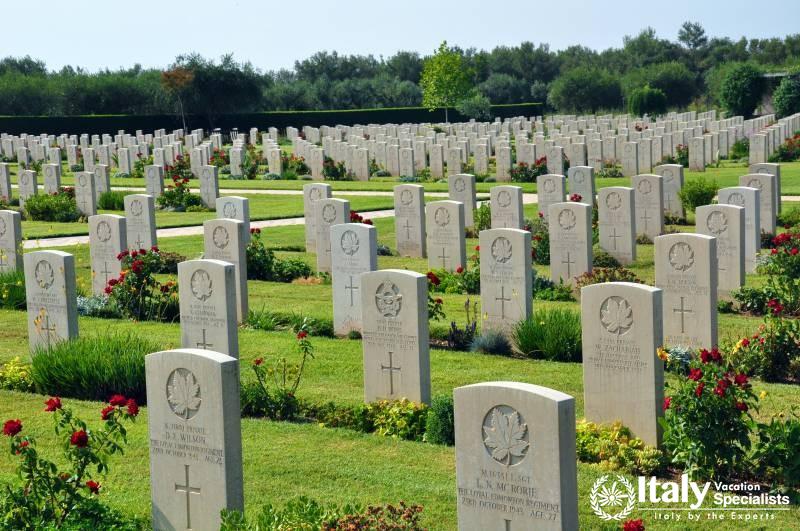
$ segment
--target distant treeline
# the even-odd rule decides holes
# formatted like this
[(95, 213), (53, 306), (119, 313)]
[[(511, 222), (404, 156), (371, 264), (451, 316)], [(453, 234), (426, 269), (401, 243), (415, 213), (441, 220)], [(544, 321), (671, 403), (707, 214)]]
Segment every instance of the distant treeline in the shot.
[[(100, 114), (203, 114), (213, 123), (215, 116), (228, 113), (282, 110), (320, 110), (420, 106), (422, 97), (419, 81), (425, 57), (415, 52), (401, 51), (388, 58), (320, 52), (295, 64), (292, 70), (261, 72), (247, 62), (237, 62), (230, 54), (216, 61), (196, 55), (180, 56), (165, 71), (137, 66), (116, 71), (87, 72), (78, 67), (67, 66), (58, 71), (48, 71), (43, 60), (7, 57), (0, 62), (0, 115), (39, 115), (54, 116)], [(695, 103), (706, 108), (719, 105), (719, 88), (727, 68), (736, 63), (751, 63), (763, 70), (782, 70), (800, 65), (800, 33), (782, 38), (733, 40), (723, 37), (708, 38), (700, 24), (684, 23), (676, 42), (658, 37), (650, 27), (636, 35), (623, 37), (623, 46), (598, 52), (577, 44), (561, 51), (551, 51), (548, 45), (525, 42), (516, 47), (500, 46), (490, 50), (460, 49), (477, 90), (495, 104), (546, 102), (555, 111), (614, 109), (624, 108), (628, 94), (647, 85), (664, 91), (670, 108), (680, 108)], [(597, 83), (583, 95), (575, 95), (575, 86)]]

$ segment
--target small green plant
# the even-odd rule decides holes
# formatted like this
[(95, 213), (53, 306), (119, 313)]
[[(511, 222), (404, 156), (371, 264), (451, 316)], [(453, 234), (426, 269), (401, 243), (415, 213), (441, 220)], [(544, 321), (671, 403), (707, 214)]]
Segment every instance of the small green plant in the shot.
[(123, 251), (117, 257), (121, 263), (122, 271), (119, 277), (110, 279), (105, 291), (111, 303), (115, 305), (123, 317), (139, 321), (148, 320), (166, 322), (172, 322), (179, 317), (178, 285), (173, 279), (162, 282), (156, 278), (155, 274), (164, 268), (158, 247), (153, 247), (150, 251), (144, 250)]
[[(114, 455), (123, 454), (127, 439), (126, 424), (134, 421), (139, 412), (139, 407), (135, 400), (114, 394), (109, 403), (99, 414), (103, 422), (102, 428), (94, 429), (63, 405), (60, 398), (52, 397), (45, 402), (45, 410), (54, 414), (55, 432), (63, 449), (63, 458), (57, 463), (45, 459), (39, 451), (36, 439), (22, 433), (24, 424), (18, 419), (7, 420), (3, 426), (3, 434), (11, 439), (10, 454), (18, 459), (17, 475), (20, 479), (17, 484), (7, 486), (0, 499), (0, 527), (17, 530), (60, 529), (135, 529), (139, 527), (126, 522), (116, 513), (98, 509), (99, 502), (94, 498), (101, 494), (102, 484), (96, 479), (109, 471), (109, 459)], [(103, 514), (104, 518), (92, 522), (87, 513)]]
[(261, 238), (261, 229), (253, 227), (250, 231), (251, 237), (246, 250), (248, 279), (288, 283), (298, 278), (309, 277), (314, 273), (311, 268), (305, 261), (298, 259), (281, 259), (275, 256), (274, 252), (266, 247)]
[(454, 403), (451, 395), (438, 395), (431, 400), (431, 404), (427, 414), (425, 433), (424, 440), (432, 444), (449, 445), (454, 445), (455, 432), (454, 425)]
[(511, 335), (511, 342), (513, 350), (519, 355), (527, 357), (545, 359), (553, 361), (566, 361), (573, 362), (580, 361), (582, 357), (581, 343), (582, 339), (580, 313), (571, 310), (559, 308), (544, 308), (535, 311), (531, 317), (516, 324)]
[(698, 177), (698, 178), (687, 180), (679, 192), (679, 197), (684, 208), (688, 211), (694, 211), (696, 207), (710, 204), (719, 190), (719, 186), (715, 180), (708, 180), (704, 177)]
[(605, 251), (596, 248), (594, 251), (593, 260), (593, 268), (617, 268), (621, 267), (621, 263), (614, 257)]
[(585, 273), (576, 278), (576, 287), (579, 289), (583, 287), (599, 283), (614, 282), (626, 282), (643, 283), (632, 271), (622, 267), (612, 267), (608, 268), (594, 267), (591, 273)]
[(404, 399), (397, 400), (383, 400), (367, 404), (368, 415), (372, 418), (376, 434), (405, 440), (422, 441), (425, 430), (427, 415), (427, 406)]
[(265, 307), (260, 310), (250, 310), (247, 321), (247, 325), (253, 329), (269, 331), (291, 331), (297, 334), (301, 329), (306, 331), (309, 335), (319, 337), (334, 337), (333, 324), (332, 320), (328, 319), (319, 319), (310, 317), (294, 312), (287, 312), (270, 310)]
[(484, 230), (491, 229), (491, 210), (488, 202), (483, 202), (481, 206), (473, 211), (474, 226), (474, 230), (476, 234)]
[(15, 310), (21, 310), (26, 308), (26, 293), (24, 273), (21, 269), (0, 273), (0, 307)]
[(512, 181), (524, 183), (529, 182), (536, 182), (537, 177), (548, 173), (547, 168), (547, 159), (543, 156), (536, 160), (533, 165), (521, 161), (511, 168), (510, 175)]
[(755, 466), (754, 476), (769, 483), (782, 485), (796, 491), (800, 486), (800, 457), (798, 457), (798, 448), (800, 448), (800, 418), (794, 409), (786, 419), (772, 418), (769, 424), (759, 422), (756, 427), (756, 438), (750, 458)]
[[(729, 151), (728, 158), (732, 160), (736, 160), (745, 159), (749, 156), (749, 140), (746, 136), (742, 138), (737, 140), (730, 146)], [(688, 167), (688, 152), (687, 155), (687, 162), (686, 166)]]
[(78, 221), (82, 215), (78, 208), (74, 197), (67, 193), (60, 192), (52, 195), (42, 194), (37, 194), (26, 199), (24, 205), (24, 211), (27, 219), (35, 221), (43, 221), (64, 223)]
[(634, 436), (629, 429), (618, 422), (608, 425), (598, 424), (582, 420), (577, 423), (576, 430), (576, 447), (578, 458), (581, 462), (597, 463), (605, 470), (620, 470), (633, 475), (652, 475), (662, 468), (664, 458), (662, 452), (655, 447), (644, 444), (642, 440)]
[(491, 330), (485, 330), (474, 337), (470, 346), (471, 351), (485, 354), (500, 355), (505, 355), (510, 353), (511, 349), (510, 343), (505, 335), (497, 331)]
[(478, 312), (477, 307), (479, 302), (472, 303), (468, 297), (464, 304), (466, 319), (464, 328), (459, 328), (456, 322), (452, 320), (447, 340), (448, 348), (456, 350), (464, 350), (470, 347), (476, 334)]
[(107, 335), (89, 336), (58, 343), (47, 349), (38, 349), (32, 357), (31, 377), (38, 392), (73, 398), (91, 400), (105, 400), (115, 392), (121, 392), (142, 404), (146, 399), (145, 388), (144, 357), (148, 354), (160, 350), (160, 345), (150, 339), (139, 334), (125, 334), (113, 333)]
[(300, 412), (300, 405), (296, 395), (304, 373), (307, 363), (314, 358), (314, 348), (305, 329), (301, 328), (297, 335), (297, 347), (302, 357), (298, 364), (289, 364), (286, 358), (280, 358), (273, 367), (265, 367), (263, 358), (258, 358), (254, 360), (251, 366), (256, 379), (255, 383), (249, 383), (246, 392), (248, 408), (247, 413), (265, 416), (273, 420), (295, 420)]
[(30, 365), (22, 362), (20, 358), (17, 356), (0, 366), (0, 389), (15, 391), (19, 391), (30, 392), (34, 390), (34, 386), (30, 370)]
[(547, 222), (542, 213), (533, 219), (526, 219), (524, 230), (526, 230), (532, 233), (532, 258), (534, 263), (542, 265), (549, 265), (550, 259), (549, 228)]
[(540, 275), (534, 275), (533, 284), (533, 298), (537, 300), (557, 301), (568, 302), (576, 300), (572, 293), (572, 288), (569, 284), (565, 284), (561, 278), (558, 284)]
[(185, 211), (192, 207), (197, 207), (202, 206), (202, 201), (199, 195), (191, 193), (189, 186), (189, 176), (182, 176), (179, 172), (172, 173), (173, 184), (167, 186), (167, 188), (156, 200), (157, 205), (160, 209), (174, 211)]
[(284, 507), (277, 507), (270, 504), (262, 507), (255, 517), (249, 518), (242, 513), (237, 511), (223, 510), (220, 531), (256, 531), (279, 530), (302, 530), (317, 531), (346, 514), (358, 513), (363, 509), (359, 506), (353, 505), (338, 506), (334, 505), (323, 505), (306, 497), (301, 497), (287, 501)]

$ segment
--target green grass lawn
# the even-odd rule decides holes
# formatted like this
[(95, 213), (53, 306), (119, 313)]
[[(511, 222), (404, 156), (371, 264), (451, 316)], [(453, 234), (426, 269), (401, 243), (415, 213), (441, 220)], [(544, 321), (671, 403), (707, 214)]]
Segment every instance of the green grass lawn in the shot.
[[(455, 464), (453, 448), (395, 440), (309, 424), (279, 423), (253, 419), (242, 419), (246, 510), (250, 515), (267, 503), (280, 503), (300, 495), (337, 503), (413, 502), (425, 506), (424, 524), (431, 529), (448, 530), (456, 528)], [(432, 394), (450, 394), (454, 387), (490, 380), (512, 380), (550, 387), (575, 396), (577, 417), (583, 416), (582, 366), (578, 363), (563, 363), (431, 349)], [(363, 400), (362, 350), (359, 340), (312, 338), (317, 351), (298, 393), (302, 399), (357, 404)], [(112, 459), (110, 475), (103, 480), (105, 501), (129, 514), (149, 517), (149, 472), (145, 409), (130, 433), (130, 444), (124, 457)], [(251, 309), (291, 310), (309, 316), (331, 318), (331, 285), (322, 284), (287, 284), (253, 281), (248, 284)], [(21, 418), (27, 433), (35, 435), (48, 455), (57, 455), (50, 416), (43, 412), (44, 396), (0, 391), (0, 419)], [(260, 356), (270, 361), (295, 356), (295, 339), (291, 332), (269, 332), (240, 328), (239, 337), (243, 379), (253, 378), (249, 365)], [(87, 337), (118, 331), (146, 335), (166, 349), (179, 347), (180, 325), (80, 318), (80, 335)], [(16, 356), (28, 359), (25, 313), (0, 309), (0, 364)], [(767, 391), (756, 417), (763, 420), (800, 405), (797, 386), (755, 382), (755, 392)], [(587, 500), (593, 483), (604, 471), (595, 465), (578, 464), (579, 502), (582, 529), (619, 529), (619, 523), (604, 524), (592, 514)], [(761, 319), (736, 315), (720, 315), (720, 340), (736, 339), (757, 329)], [(303, 245), (303, 225), (264, 229), (262, 236), (269, 246), (282, 249)], [(203, 250), (201, 236), (162, 238), (158, 244), (163, 250), (176, 252), (197, 259)], [(90, 289), (88, 245), (80, 245), (61, 249), (75, 254), (79, 287), (86, 292)], [(645, 282), (653, 283), (653, 245), (639, 245), (639, 259), (630, 268)], [(428, 271), (426, 260), (380, 256), (378, 267)], [(708, 524), (654, 522), (650, 512), (638, 511), (632, 517), (644, 517), (648, 529), (706, 529)], [(444, 294), (447, 317), (463, 325), (465, 295)], [(795, 508), (790, 512), (776, 512), (776, 519), (763, 528), (794, 529), (800, 527), (800, 512)], [(380, 242), (394, 248), (394, 219), (375, 219)], [(102, 404), (67, 400), (80, 414), (96, 424)], [(16, 457), (0, 452), (0, 482), (13, 480)], [(579, 310), (579, 302), (557, 303), (535, 301), (534, 308), (555, 305)], [(314, 255), (280, 250), (278, 255), (298, 257), (314, 264)], [(740, 522), (724, 521), (714, 525), (720, 529), (742, 529)], [(751, 274), (747, 284), (758, 284), (764, 279)], [(536, 205), (526, 205), (526, 215), (535, 216)], [(547, 266), (536, 266), (538, 274), (548, 275)], [(478, 240), (467, 240), (470, 255)], [(431, 326), (445, 327), (444, 321)]]
[[(738, 177), (747, 173), (747, 164), (735, 162), (723, 161), (718, 168), (709, 167), (706, 172), (697, 172), (685, 170), (685, 179), (690, 180), (701, 177), (716, 180), (720, 187), (738, 186)], [(222, 189), (300, 190), (309, 181), (293, 180), (268, 181), (264, 180), (233, 180), (221, 178), (219, 185)], [(398, 182), (393, 178), (373, 178), (369, 182), (351, 181), (337, 181), (329, 183), (334, 191), (391, 191)], [(782, 195), (800, 195), (800, 161), (791, 163), (782, 163), (781, 177)], [(145, 187), (144, 179), (111, 177), (112, 187)], [(630, 178), (598, 178), (595, 185), (599, 188), (610, 186), (629, 186)], [(427, 192), (447, 192), (447, 182), (428, 182), (422, 183)], [(64, 173), (62, 184), (68, 186), (74, 185), (74, 178), (64, 164)], [(476, 189), (480, 192), (485, 192), (498, 183), (478, 183)], [(536, 192), (535, 183), (520, 183), (525, 192)], [(17, 163), (11, 163), (12, 182), (17, 183)], [(199, 189), (199, 181), (191, 180), (190, 187)]]

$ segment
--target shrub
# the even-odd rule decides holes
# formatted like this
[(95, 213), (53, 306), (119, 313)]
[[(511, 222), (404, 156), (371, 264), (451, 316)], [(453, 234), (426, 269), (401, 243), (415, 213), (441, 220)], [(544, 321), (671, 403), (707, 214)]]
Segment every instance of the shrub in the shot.
[(124, 211), (124, 197), (129, 193), (120, 191), (106, 191), (99, 195), (97, 205), (100, 210)]
[(178, 264), (187, 260), (187, 257), (178, 253), (160, 250), (159, 253), (161, 259), (159, 263), (154, 264), (156, 268), (153, 273), (162, 274), (170, 274), (177, 275), (178, 270), (177, 269)]
[(620, 178), (624, 177), (621, 165), (617, 164), (613, 161), (607, 160), (603, 162), (601, 169), (597, 172), (596, 177), (597, 179), (606, 178)]
[(610, 268), (604, 268), (594, 267), (591, 273), (585, 273), (576, 278), (576, 287), (579, 289), (583, 287), (599, 283), (614, 282), (626, 282), (643, 283), (632, 271), (622, 267)]
[(769, 424), (758, 423), (756, 429), (757, 436), (751, 457), (755, 469), (753, 472), (755, 477), (772, 484), (781, 484), (792, 489), (800, 488), (800, 459), (798, 459), (798, 448), (800, 448), (800, 420), (796, 411), (792, 411), (790, 417), (785, 420), (772, 418)]
[(474, 226), (474, 230), (476, 234), (484, 230), (491, 229), (491, 210), (488, 202), (483, 202), (481, 206), (473, 211)]
[(309, 335), (323, 337), (334, 337), (333, 326), (332, 320), (328, 319), (317, 319), (293, 312), (283, 312), (270, 310), (263, 308), (259, 311), (250, 310), (248, 316), (247, 325), (253, 329), (269, 331), (283, 331), (287, 330), (298, 333), (301, 329), (307, 331)]
[(772, 250), (763, 260), (758, 268), (759, 272), (768, 276), (765, 288), (782, 306), (781, 312), (790, 315), (800, 315), (800, 232), (783, 232), (771, 239)]
[(0, 366), (0, 389), (15, 391), (20, 391), (29, 392), (34, 390), (34, 386), (30, 372), (30, 365), (22, 362), (19, 357), (15, 357)]
[(800, 208), (796, 207), (786, 208), (782, 212), (778, 213), (777, 220), (778, 224), (788, 229), (796, 226), (800, 224)]
[(510, 353), (511, 348), (510, 343), (504, 334), (493, 330), (487, 330), (474, 337), (470, 346), (470, 351), (486, 354), (501, 355)]
[(694, 352), (690, 349), (680, 346), (673, 346), (669, 347), (661, 347), (657, 349), (658, 358), (665, 362), (665, 368), (669, 371), (684, 375), (689, 373), (689, 366), (694, 356)]
[(618, 77), (608, 71), (590, 67), (578, 67), (564, 73), (553, 81), (548, 96), (548, 103), (560, 112), (586, 112), (593, 113), (600, 109), (610, 109), (618, 107), (622, 99), (621, 87)]
[(721, 102), (732, 115), (741, 115), (747, 118), (751, 116), (759, 103), (764, 89), (764, 84), (761, 71), (756, 66), (749, 64), (740, 64), (730, 69), (722, 82), (720, 93)]
[(783, 143), (778, 146), (776, 152), (769, 156), (769, 162), (792, 162), (800, 159), (800, 133), (795, 133), (793, 137), (788, 139)]
[(757, 334), (740, 339), (731, 349), (731, 360), (744, 372), (748, 374), (758, 376), (767, 381), (780, 381), (787, 378), (792, 361), (800, 358), (800, 321), (782, 316), (771, 312), (779, 307), (773, 298), (767, 307), (772, 311), (766, 315), (764, 324), (760, 326)]
[(146, 355), (160, 350), (159, 344), (140, 334), (112, 334), (81, 338), (54, 344), (49, 350), (41, 348), (32, 355), (31, 376), (38, 392), (42, 393), (87, 400), (105, 400), (114, 393), (122, 393), (142, 403), (146, 400), (145, 389), (144, 359)]
[(549, 265), (550, 261), (549, 230), (547, 222), (542, 214), (533, 219), (526, 219), (525, 225), (525, 229), (532, 233), (532, 258), (534, 263), (542, 265)]
[(102, 428), (92, 429), (69, 409), (65, 408), (58, 397), (52, 397), (45, 402), (45, 410), (54, 414), (55, 433), (63, 450), (63, 457), (58, 464), (42, 457), (34, 438), (20, 434), (24, 429), (20, 420), (7, 420), (4, 425), (4, 434), (11, 438), (10, 453), (18, 460), (17, 473), (19, 484), (6, 487), (0, 500), (0, 524), (4, 529), (33, 530), (52, 528), (65, 529), (138, 529), (138, 525), (127, 523), (116, 513), (103, 506), (93, 498), (101, 494), (102, 485), (94, 478), (109, 471), (108, 461), (112, 455), (124, 453), (124, 446), (127, 442), (125, 423), (134, 421), (139, 411), (137, 403), (120, 395), (115, 395), (108, 406), (99, 413), (104, 423)]
[(533, 298), (537, 300), (558, 301), (565, 302), (574, 301), (575, 299), (572, 293), (572, 289), (571, 285), (563, 283), (563, 279), (557, 284), (542, 276), (534, 275), (533, 286)]
[(684, 185), (679, 192), (679, 197), (684, 208), (688, 211), (694, 211), (696, 207), (710, 204), (720, 188), (715, 180), (710, 181), (703, 177), (698, 178), (686, 181)]
[(454, 444), (454, 403), (451, 395), (438, 395), (433, 398), (427, 414), (425, 433), (424, 440), (428, 443), (453, 446)]
[(720, 351), (715, 348), (710, 351), (703, 349), (690, 365), (688, 375), (679, 378), (670, 396), (665, 397), (663, 407), (665, 414), (660, 421), (664, 429), (663, 443), (674, 464), (683, 468), (692, 479), (726, 478), (745, 471), (747, 453), (750, 448), (750, 432), (753, 422), (749, 411), (757, 401), (746, 376), (724, 359)]
[(330, 157), (325, 156), (323, 164), (323, 175), (326, 180), (339, 181), (350, 181), (354, 180), (355, 176), (352, 172), (347, 170), (344, 162), (337, 162)]
[(593, 266), (596, 268), (617, 268), (621, 267), (621, 263), (613, 256), (607, 252), (599, 249), (597, 249), (593, 255)]
[(635, 116), (642, 116), (646, 114), (659, 115), (666, 113), (667, 103), (666, 95), (662, 90), (645, 85), (644, 87), (634, 90), (630, 95), (628, 99), (628, 111)]
[(77, 296), (77, 309), (78, 315), (83, 316), (103, 318), (119, 318), (121, 315), (117, 307), (109, 301), (108, 297), (102, 296), (92, 296), (88, 297), (82, 296)]
[[(749, 139), (745, 137), (736, 140), (732, 145), (729, 150), (728, 158), (732, 160), (744, 159), (749, 157)], [(688, 148), (687, 150), (687, 168), (688, 166)]]
[(191, 207), (195, 207), (202, 206), (202, 201), (199, 195), (191, 193), (189, 186), (189, 176), (183, 176), (178, 172), (172, 174), (173, 184), (167, 186), (167, 188), (156, 200), (157, 206), (161, 209), (175, 211), (185, 211)]
[(0, 273), (0, 307), (15, 310), (21, 310), (26, 308), (26, 293), (24, 271), (22, 270), (11, 271)]
[(474, 119), (478, 121), (487, 121), (491, 119), (491, 102), (487, 97), (479, 92), (475, 92), (474, 94), (458, 103), (456, 107), (459, 113), (468, 118)]
[(345, 515), (323, 528), (324, 531), (365, 529), (380, 531), (406, 530), (411, 531), (425, 531), (420, 522), (423, 507), (418, 505), (408, 505), (402, 500), (396, 505), (389, 504), (369, 507), (362, 511)]
[(250, 229), (251, 237), (246, 250), (247, 258), (247, 271), (249, 280), (258, 280), (280, 282), (291, 282), (297, 278), (310, 276), (314, 273), (311, 268), (305, 261), (298, 259), (281, 259), (276, 257), (273, 251), (267, 248), (261, 239), (261, 230), (257, 228)]
[(772, 292), (770, 288), (766, 286), (757, 288), (744, 286), (731, 292), (731, 296), (738, 302), (740, 311), (750, 313), (757, 315), (763, 315), (768, 311), (767, 304), (769, 300), (775, 298), (776, 294)]
[(633, 475), (651, 475), (655, 473), (662, 467), (663, 455), (656, 447), (645, 445), (641, 439), (634, 437), (630, 430), (619, 422), (608, 425), (592, 423), (582, 419), (576, 426), (576, 447), (578, 459), (583, 462), (592, 463), (598, 463), (604, 470), (621, 470)]
[(220, 531), (254, 531), (302, 529), (313, 530), (320, 530), (343, 515), (358, 512), (362, 508), (352, 505), (339, 506), (333, 505), (324, 505), (305, 497), (300, 497), (288, 501), (282, 509), (269, 504), (261, 508), (254, 518), (248, 519), (243, 513), (236, 511), (223, 510)]
[(27, 219), (38, 221), (58, 222), (60, 223), (73, 222), (79, 220), (82, 215), (77, 206), (75, 199), (66, 193), (58, 193), (53, 195), (39, 194), (35, 195), (26, 199), (24, 209)]
[(545, 156), (541, 156), (532, 166), (524, 162), (520, 162), (511, 168), (510, 173), (510, 177), (513, 182), (536, 182), (537, 177), (548, 173), (547, 168), (547, 160)]
[(117, 256), (121, 263), (122, 272), (118, 278), (109, 279), (105, 292), (123, 317), (140, 321), (146, 320), (172, 322), (179, 317), (178, 287), (176, 282), (169, 280), (163, 283), (156, 279), (154, 275), (164, 267), (158, 247), (153, 247), (150, 251), (142, 250), (124, 251)]
[(543, 308), (535, 311), (531, 317), (516, 324), (512, 332), (511, 341), (513, 350), (520, 355), (527, 357), (545, 359), (553, 361), (580, 361), (582, 356), (581, 342), (582, 338), (581, 330), (580, 313), (571, 310), (559, 308)]
[(789, 116), (800, 111), (800, 76), (799, 78), (796, 71), (794, 76), (788, 76), (783, 78), (773, 93), (773, 104), (777, 118), (781, 118)]

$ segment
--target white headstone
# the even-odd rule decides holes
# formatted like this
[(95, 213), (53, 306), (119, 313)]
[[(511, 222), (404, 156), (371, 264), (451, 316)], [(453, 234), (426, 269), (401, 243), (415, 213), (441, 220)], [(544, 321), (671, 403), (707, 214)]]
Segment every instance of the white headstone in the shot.
[(635, 206), (634, 201), (634, 189), (625, 187), (607, 187), (600, 189), (598, 197), (598, 218), (600, 247), (624, 265), (633, 263), (636, 259), (636, 244), (635, 240), (636, 228), (634, 213)]
[(36, 251), (24, 254), (24, 263), (29, 345), (31, 351), (41, 348), (48, 349), (59, 341), (72, 339), (78, 337), (77, 302), (75, 263), (73, 255), (60, 251)]
[(427, 257), (426, 248), (425, 221), (424, 189), (422, 185), (408, 184), (394, 186), (395, 233), (397, 250), (401, 256), (423, 258)]
[(550, 277), (553, 282), (558, 283), (562, 281), (567, 284), (575, 284), (575, 278), (585, 273), (591, 273), (593, 265), (592, 240), (592, 207), (582, 203), (574, 202), (552, 203), (549, 208), (549, 219)]
[(121, 268), (121, 263), (117, 256), (123, 251), (128, 249), (127, 243), (126, 218), (121, 216), (109, 214), (89, 216), (89, 244), (92, 280), (92, 293), (96, 296), (103, 296), (109, 280), (120, 276)]
[(316, 259), (318, 272), (331, 272), (331, 235), (330, 230), (331, 226), (350, 222), (350, 206), (349, 201), (338, 199), (330, 198), (328, 199), (320, 199), (314, 204), (316, 212)]
[(533, 279), (531, 261), (531, 232), (518, 229), (500, 229), (481, 230), (479, 237), (481, 259), (480, 261), (482, 330), (494, 330), (509, 335), (515, 324), (531, 316), (533, 304), (532, 299)]
[(204, 258), (226, 262), (233, 264), (235, 271), (235, 292), (238, 323), (242, 323), (246, 321), (248, 313), (247, 266), (246, 249), (249, 233), (245, 229), (244, 221), (229, 218), (208, 220), (204, 222)]
[(729, 296), (732, 291), (741, 288), (745, 283), (745, 253), (744, 249), (745, 225), (745, 208), (733, 205), (716, 204), (697, 207), (695, 214), (697, 233), (715, 237), (717, 241), (716, 248), (718, 276), (717, 289), (720, 296)]
[(377, 270), (377, 232), (374, 226), (358, 223), (344, 223), (330, 227), (331, 249), (331, 280), (333, 295), (333, 312), (334, 330), (337, 335), (346, 335), (352, 331), (362, 331), (361, 281), (361, 273)]
[(428, 259), (429, 267), (433, 269), (444, 269), (448, 271), (454, 271), (459, 267), (466, 267), (466, 258), (464, 214), (464, 206), (462, 202), (448, 201), (429, 202), (425, 207), (425, 213)]

